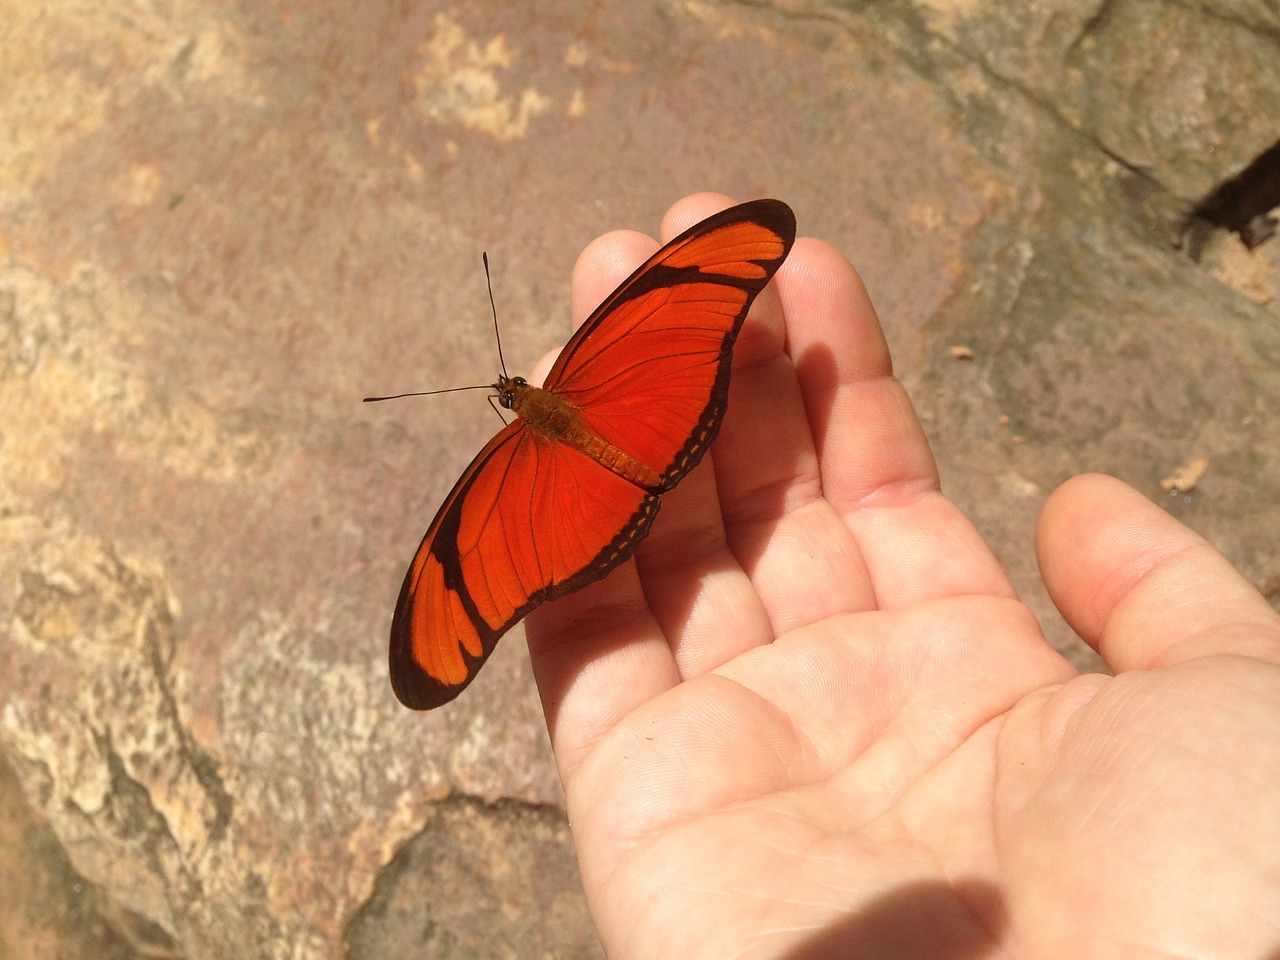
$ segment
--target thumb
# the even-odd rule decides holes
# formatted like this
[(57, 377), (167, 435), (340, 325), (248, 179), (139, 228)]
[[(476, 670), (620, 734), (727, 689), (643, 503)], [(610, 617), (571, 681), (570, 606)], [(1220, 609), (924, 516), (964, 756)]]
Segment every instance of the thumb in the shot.
[(1209, 543), (1124, 482), (1101, 475), (1081, 475), (1062, 485), (1044, 505), (1037, 528), (1036, 548), (1043, 579), (1055, 604), (1075, 631), (1101, 654), (1113, 671), (1151, 668), (1201, 656), (1236, 653), (1280, 663), (1280, 617), (1250, 583)]

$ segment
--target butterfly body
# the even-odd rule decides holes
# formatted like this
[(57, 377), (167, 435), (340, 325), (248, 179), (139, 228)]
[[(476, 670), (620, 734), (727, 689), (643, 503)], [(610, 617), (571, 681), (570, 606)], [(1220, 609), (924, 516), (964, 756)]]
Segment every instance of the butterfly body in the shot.
[(502, 376), (494, 386), (502, 406), (515, 412), (528, 428), (547, 441), (563, 444), (581, 453), (610, 471), (651, 492), (661, 492), (661, 479), (653, 469), (601, 437), (588, 426), (573, 405), (556, 393), (530, 385), (521, 377), (511, 378)]
[(701, 222), (663, 247), (604, 300), (567, 343), (541, 388), (505, 374), (493, 385), (501, 405), (517, 415), (481, 451), (456, 483), (424, 537), (406, 575), (392, 621), (389, 668), (394, 692), (407, 707), (429, 709), (452, 700), (472, 679), (503, 633), (540, 603), (570, 593), (602, 577), (631, 556), (652, 525), (663, 493), (673, 487), (700, 461), (717, 434), (727, 406), (733, 345), (751, 304), (787, 256), (795, 235), (794, 214), (779, 200), (760, 200), (730, 208)]

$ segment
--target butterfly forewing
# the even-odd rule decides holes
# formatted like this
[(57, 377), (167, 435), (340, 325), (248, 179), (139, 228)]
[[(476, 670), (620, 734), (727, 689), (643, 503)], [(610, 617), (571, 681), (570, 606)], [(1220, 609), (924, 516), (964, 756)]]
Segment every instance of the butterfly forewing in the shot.
[(701, 222), (660, 250), (604, 301), (573, 337), (547, 379), (547, 387), (569, 399), (599, 434), (646, 464), (670, 487), (695, 465), (717, 431), (725, 408), (733, 345), (752, 301), (788, 254), (795, 235), (794, 216), (784, 203), (766, 200), (738, 206)]

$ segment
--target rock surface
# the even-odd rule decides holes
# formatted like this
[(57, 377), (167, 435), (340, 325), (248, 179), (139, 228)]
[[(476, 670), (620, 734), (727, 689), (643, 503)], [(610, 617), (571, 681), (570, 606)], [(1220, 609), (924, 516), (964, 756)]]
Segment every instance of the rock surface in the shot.
[[(389, 695), (384, 639), (401, 573), (442, 495), (494, 425), (488, 407), (466, 396), (366, 407), (361, 395), (487, 381), (496, 373), (479, 250), (489, 250), (510, 368), (523, 370), (567, 333), (569, 269), (586, 241), (617, 226), (653, 230), (669, 203), (697, 189), (787, 199), (805, 232), (837, 243), (862, 270), (939, 458), (946, 489), (980, 524), (1055, 644), (1085, 669), (1098, 669), (1038, 587), (1030, 532), (1041, 501), (1061, 480), (1088, 469), (1114, 473), (1147, 492), (1221, 548), (1275, 602), (1279, 601), (1280, 337), (1275, 238), (1253, 248), (1192, 218), (1200, 202), (1274, 146), (1280, 94), (1275, 6), (1251, 0), (816, 3), (498, 4), (72, 3), (12, 6), (1, 26), (0, 180), (0, 705), (0, 953), (7, 957), (598, 956), (582, 905), (557, 784), (520, 636), (513, 632), (468, 694), (447, 710), (411, 716)], [(1194, 492), (1159, 486), (1200, 457), (1209, 463)]]

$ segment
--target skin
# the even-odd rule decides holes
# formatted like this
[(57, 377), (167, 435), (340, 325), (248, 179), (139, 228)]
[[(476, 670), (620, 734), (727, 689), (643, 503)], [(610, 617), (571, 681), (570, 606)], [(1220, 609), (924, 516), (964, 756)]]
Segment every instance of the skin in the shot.
[[(749, 318), (736, 351), (729, 413), (710, 459), (670, 495), (634, 563), (527, 618), (527, 633), (591, 911), (610, 958), (647, 958), (1280, 958), (1280, 616), (1214, 548), (1130, 487), (1102, 475), (1077, 476), (1047, 498), (1034, 536), (1043, 579), (1064, 617), (1116, 675), (1080, 675), (1052, 649), (975, 527), (941, 492), (935, 462), (909, 399), (896, 379), (876, 313), (853, 266), (829, 244), (802, 237)], [(613, 233), (588, 246), (573, 273), (576, 323), (658, 244), (641, 234)], [(730, 202), (705, 193), (679, 202), (663, 221), (664, 240)]]

